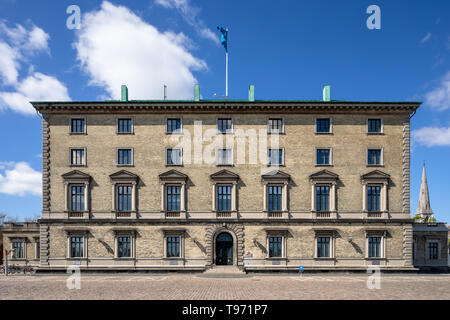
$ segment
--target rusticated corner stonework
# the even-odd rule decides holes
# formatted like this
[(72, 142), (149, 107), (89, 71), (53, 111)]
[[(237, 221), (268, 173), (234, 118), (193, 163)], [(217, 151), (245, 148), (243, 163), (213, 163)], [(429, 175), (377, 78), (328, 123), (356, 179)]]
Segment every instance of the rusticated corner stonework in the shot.
[(50, 185), (51, 187), (50, 180), (50, 134), (49, 115), (43, 115), (42, 118), (42, 209), (43, 213), (50, 213), (50, 202), (51, 196)]
[(402, 213), (410, 214), (410, 118), (408, 114), (404, 119), (403, 124), (403, 139), (402, 148), (403, 146), (402, 155)]

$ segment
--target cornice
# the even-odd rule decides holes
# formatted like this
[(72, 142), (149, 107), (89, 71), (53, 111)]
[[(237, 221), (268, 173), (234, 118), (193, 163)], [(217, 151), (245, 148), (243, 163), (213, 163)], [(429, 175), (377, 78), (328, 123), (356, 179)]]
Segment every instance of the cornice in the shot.
[(119, 113), (218, 113), (292, 113), (337, 113), (372, 112), (400, 113), (413, 112), (420, 106), (421, 102), (362, 102), (340, 101), (323, 102), (317, 101), (257, 101), (253, 102), (243, 101), (202, 101), (198, 102), (188, 101), (130, 101), (126, 102), (116, 101), (95, 101), (91, 102), (31, 102), (34, 108), (41, 113), (104, 113), (113, 111)]

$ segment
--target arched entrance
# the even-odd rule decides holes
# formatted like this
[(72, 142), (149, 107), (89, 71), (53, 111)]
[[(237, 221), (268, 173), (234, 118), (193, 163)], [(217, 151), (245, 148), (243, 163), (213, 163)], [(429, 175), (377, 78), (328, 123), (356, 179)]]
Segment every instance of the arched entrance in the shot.
[(215, 247), (215, 261), (216, 265), (233, 265), (233, 239), (231, 235), (227, 232), (223, 232), (218, 234), (216, 238)]

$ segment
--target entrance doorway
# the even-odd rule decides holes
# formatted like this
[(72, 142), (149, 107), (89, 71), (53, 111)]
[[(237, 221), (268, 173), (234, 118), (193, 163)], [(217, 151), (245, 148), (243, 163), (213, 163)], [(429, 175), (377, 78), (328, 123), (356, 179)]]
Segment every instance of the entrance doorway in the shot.
[(216, 260), (215, 258), (216, 265), (233, 265), (233, 240), (232, 236), (228, 233), (226, 232), (222, 232), (217, 236), (216, 241), (216, 246), (215, 250), (216, 256)]

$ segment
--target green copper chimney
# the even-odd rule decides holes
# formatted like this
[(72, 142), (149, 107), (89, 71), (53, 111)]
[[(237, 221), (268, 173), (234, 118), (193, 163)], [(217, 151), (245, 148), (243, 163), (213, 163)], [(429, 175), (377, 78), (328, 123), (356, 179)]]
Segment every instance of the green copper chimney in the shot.
[(323, 89), (323, 101), (330, 101), (330, 85), (325, 85)]
[(121, 88), (121, 101), (128, 101), (128, 89), (126, 85), (122, 85)]
[(200, 88), (199, 84), (195, 84), (194, 91), (194, 101), (200, 101)]
[(255, 102), (255, 87), (254, 85), (250, 85), (249, 88), (249, 98), (248, 96), (249, 101), (253, 102), (254, 100)]

